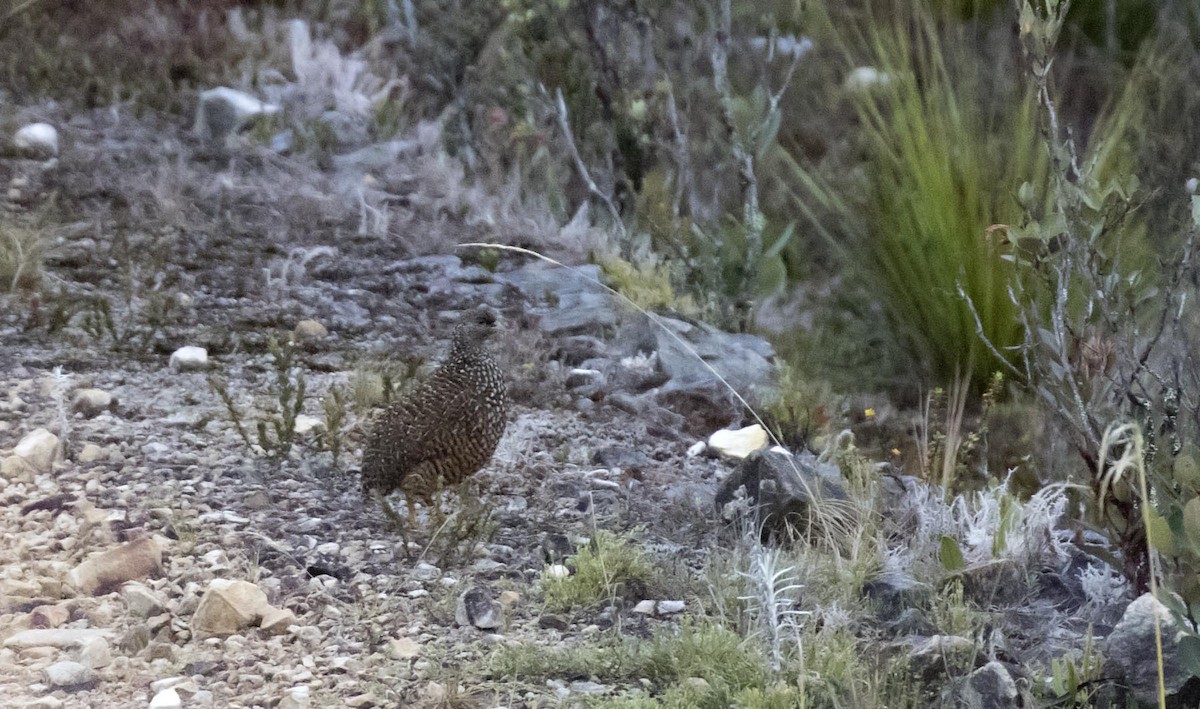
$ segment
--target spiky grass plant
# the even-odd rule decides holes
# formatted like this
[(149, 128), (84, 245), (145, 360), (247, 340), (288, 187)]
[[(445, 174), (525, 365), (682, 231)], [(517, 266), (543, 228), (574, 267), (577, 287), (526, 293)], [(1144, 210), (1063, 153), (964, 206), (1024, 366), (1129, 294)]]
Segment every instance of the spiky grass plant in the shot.
[(42, 260), (45, 250), (45, 234), (42, 230), (9, 224), (0, 224), (0, 291), (14, 292), (22, 288), (35, 288), (41, 279)]
[(867, 159), (865, 193), (860, 200), (840, 195), (811, 168), (793, 160), (791, 179), (797, 208), (804, 214), (833, 213), (841, 216), (836, 225), (814, 223), (848, 264), (862, 289), (881, 305), (892, 338), (909, 360), (933, 381), (944, 382), (963, 371), (975, 385), (984, 385), (996, 365), (992, 353), (981, 345), (972, 313), (955, 293), (959, 283), (978, 304), (984, 332), (996, 342), (1011, 346), (1020, 340), (1020, 332), (1006, 288), (1010, 267), (987, 230), (990, 225), (1018, 217), (1020, 211), (1014, 196), (1022, 183), (1042, 184), (1047, 163), (1040, 149), (1034, 97), (993, 77), (1008, 73), (987, 65), (965, 30), (940, 24), (922, 3), (900, 2), (893, 13), (866, 13), (863, 26), (840, 36), (849, 63), (858, 64), (863, 55), (886, 79), (852, 95)]

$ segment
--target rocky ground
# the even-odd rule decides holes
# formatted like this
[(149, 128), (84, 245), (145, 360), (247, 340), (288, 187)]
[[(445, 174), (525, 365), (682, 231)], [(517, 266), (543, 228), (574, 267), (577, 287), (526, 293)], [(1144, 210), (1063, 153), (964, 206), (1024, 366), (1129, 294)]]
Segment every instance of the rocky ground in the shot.
[[(733, 418), (702, 371), (671, 359), (654, 330), (582, 277), (506, 255), (492, 271), (450, 255), (413, 258), (393, 241), (352, 234), (356, 207), (340, 203), (324, 174), (252, 148), (226, 162), (207, 161), (180, 124), (96, 114), (59, 117), (71, 144), (51, 162), (14, 157), (0, 161), (10, 212), (24, 216), (57, 199), (47, 270), (48, 297), (6, 299), (0, 350), (0, 539), (0, 693), (8, 706), (391, 706), (438, 702), (460, 689), (488, 706), (539, 706), (575, 692), (608, 691), (588, 683), (525, 686), (488, 676), (486, 657), (499, 643), (561, 643), (621, 622), (640, 631), (660, 620), (626, 610), (574, 617), (545, 616), (536, 600), (539, 575), (600, 528), (637, 531), (680, 580), (678, 588), (646, 590), (649, 600), (681, 600), (710, 540), (713, 490), (723, 463), (685, 453), (700, 431)], [(447, 521), (428, 509), (408, 545), (358, 490), (356, 470), (363, 417), (352, 411), (341, 429), (345, 448), (337, 467), (323, 445), (321, 399), (360, 370), (439, 356), (456, 314), (480, 301), (501, 310), (508, 325), (495, 347), (511, 373), (515, 410), (501, 447), (472, 490), (446, 501)], [(271, 457), (243, 442), (208, 377), (224, 382), (254, 439), (253, 422), (277, 406), (278, 380), (266, 340), (271, 333), (300, 340), (292, 377), (304, 376), (308, 393), (298, 443), (287, 455)], [(735, 374), (764, 378), (769, 345), (677, 321), (676, 328), (715, 359), (735, 357)], [(399, 205), (390, 221), (437, 245), (490, 234), (461, 220)], [(701, 418), (687, 418), (638, 393), (667, 382), (662, 401)], [(205, 348), (208, 363), (198, 366), (172, 353), (185, 346)], [(420, 173), (419, 159), (389, 169)], [(662, 348), (662, 364), (644, 356)]]

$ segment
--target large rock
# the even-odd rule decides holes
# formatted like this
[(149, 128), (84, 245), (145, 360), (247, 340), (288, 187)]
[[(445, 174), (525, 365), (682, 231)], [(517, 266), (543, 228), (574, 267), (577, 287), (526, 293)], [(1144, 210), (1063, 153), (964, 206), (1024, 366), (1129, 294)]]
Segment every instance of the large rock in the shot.
[(96, 388), (78, 389), (73, 398), (71, 408), (72, 412), (81, 414), (86, 418), (93, 418), (101, 413), (110, 409), (116, 405), (116, 399), (108, 392)]
[(771, 386), (773, 349), (767, 341), (754, 335), (726, 333), (706, 323), (665, 317), (637, 316), (620, 333), (619, 340), (625, 344), (628, 355), (656, 353), (658, 366), (669, 379), (655, 391), (656, 402), (686, 416), (689, 432), (699, 436), (737, 421), (743, 408), (733, 391), (748, 399)]
[(240, 580), (214, 579), (201, 599), (190, 624), (193, 632), (203, 636), (226, 636), (259, 624), (265, 614), (272, 609), (264, 592), (252, 583)]
[(42, 122), (24, 125), (14, 135), (13, 144), (18, 150), (31, 157), (42, 158), (50, 158), (59, 154), (59, 138), (57, 129), (52, 125)]
[(795, 531), (809, 528), (809, 522), (820, 522), (812, 517), (815, 506), (823, 502), (847, 500), (845, 484), (838, 467), (818, 461), (816, 457), (807, 451), (793, 456), (779, 448), (751, 453), (738, 469), (721, 483), (715, 499), (718, 512), (724, 517), (733, 517), (740, 513), (757, 514), (766, 535), (784, 530), (789, 524)]
[(58, 459), (60, 451), (60, 441), (58, 437), (44, 428), (37, 428), (24, 436), (13, 450), (13, 454), (39, 472), (47, 472), (51, 470), (54, 462)]
[(498, 628), (503, 624), (504, 614), (503, 606), (492, 598), (490, 593), (482, 587), (473, 587), (459, 596), (455, 613), (455, 620), (458, 625), (468, 627), (472, 626), (480, 629), (487, 630)]
[(114, 590), (127, 582), (161, 574), (163, 570), (161, 546), (153, 539), (147, 538), (125, 544), (89, 557), (68, 574), (67, 582), (82, 595), (100, 595)]
[(256, 117), (279, 112), (279, 106), (268, 104), (249, 94), (226, 87), (217, 87), (200, 93), (194, 128), (195, 133), (202, 139), (215, 142), (227, 139)]
[(970, 674), (959, 693), (960, 701), (959, 706), (971, 707), (969, 709), (1020, 709), (1027, 706), (1013, 678), (1004, 665), (997, 661), (992, 661)]
[(1177, 693), (1191, 676), (1182, 666), (1178, 654), (1179, 640), (1184, 634), (1177, 626), (1169, 609), (1148, 592), (1130, 603), (1125, 612), (1106, 640), (1106, 670), (1123, 677), (1131, 692), (1138, 701), (1149, 704), (1157, 702), (1158, 679), (1155, 618), (1160, 625), (1162, 642), (1165, 688), (1168, 695)]
[(12, 635), (4, 640), (3, 646), (15, 650), (21, 650), (36, 647), (53, 647), (62, 649), (83, 648), (86, 644), (98, 639), (107, 639), (112, 637), (113, 632), (106, 629), (75, 628), (71, 629), (34, 629), (21, 631)]
[(710, 450), (724, 458), (736, 460), (743, 460), (752, 453), (766, 447), (769, 441), (768, 434), (762, 426), (757, 423), (737, 430), (724, 429), (716, 431), (709, 437), (707, 445)]

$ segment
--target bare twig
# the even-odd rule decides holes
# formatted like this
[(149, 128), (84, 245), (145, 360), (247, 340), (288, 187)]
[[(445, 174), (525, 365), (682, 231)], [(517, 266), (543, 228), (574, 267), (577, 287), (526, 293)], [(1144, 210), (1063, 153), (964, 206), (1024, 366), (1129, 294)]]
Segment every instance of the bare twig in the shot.
[(576, 145), (569, 122), (568, 110), (561, 89), (556, 87), (555, 92), (556, 113), (559, 125), (580, 176), (585, 182), (590, 193), (603, 202), (609, 212), (611, 217), (623, 240), (627, 235), (624, 223), (618, 210), (610, 195), (603, 191), (592, 178), (590, 173)]

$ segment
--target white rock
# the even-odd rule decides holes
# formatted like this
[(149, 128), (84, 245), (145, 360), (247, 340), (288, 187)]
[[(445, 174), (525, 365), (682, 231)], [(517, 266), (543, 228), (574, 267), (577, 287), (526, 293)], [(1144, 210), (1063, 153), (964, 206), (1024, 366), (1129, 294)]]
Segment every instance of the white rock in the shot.
[(554, 579), (559, 579), (564, 578), (570, 575), (570, 571), (569, 568), (561, 564), (553, 564), (546, 567), (545, 572), (546, 577)]
[(307, 319), (298, 321), (294, 329), (294, 333), (297, 338), (302, 341), (313, 341), (325, 338), (328, 334), (326, 327), (321, 323), (314, 320)]
[(182, 709), (183, 703), (180, 696), (173, 686), (156, 693), (149, 703), (149, 709)]
[(887, 85), (890, 81), (890, 77), (885, 73), (881, 72), (874, 67), (866, 66), (858, 67), (851, 71), (844, 81), (843, 86), (848, 90), (857, 92), (867, 90), (879, 85)]
[(655, 611), (656, 602), (652, 600), (642, 600), (632, 609), (633, 613), (644, 615), (653, 615)]
[(103, 449), (99, 446), (93, 443), (86, 443), (83, 447), (77, 457), (79, 462), (86, 463), (94, 462), (101, 459), (104, 455)]
[(1200, 178), (1192, 177), (1185, 182), (1185, 189), (1190, 194), (1196, 194), (1199, 189), (1200, 191)]
[(388, 654), (391, 658), (400, 660), (411, 659), (420, 655), (422, 646), (410, 638), (404, 637), (390, 640), (388, 646)]
[(122, 592), (123, 599), (130, 614), (139, 618), (146, 618), (161, 614), (164, 610), (163, 602), (156, 593), (141, 583), (128, 583), (123, 587)]
[(151, 682), (150, 686), (151, 692), (158, 693), (166, 690), (175, 688), (187, 681), (188, 677), (178, 676), (164, 678)]
[(44, 682), (52, 687), (70, 687), (85, 684), (95, 679), (95, 673), (89, 668), (77, 662), (71, 661), (62, 661), (51, 664), (42, 670)]
[(45, 472), (50, 471), (59, 454), (60, 449), (58, 437), (44, 428), (39, 428), (32, 431), (21, 439), (13, 450), (14, 455), (23, 459), (38, 471)]
[(310, 705), (310, 688), (304, 685), (288, 688), (278, 705), (279, 709), (307, 709)]
[(27, 125), (19, 129), (15, 134), (13, 140), (14, 144), (19, 150), (36, 153), (42, 156), (49, 157), (57, 155), (59, 150), (59, 138), (57, 129), (48, 123), (40, 122)]
[(192, 618), (191, 627), (193, 632), (203, 635), (230, 635), (260, 622), (263, 616), (271, 607), (268, 602), (266, 594), (253, 583), (240, 580), (214, 579), (201, 599)]
[(171, 356), (169, 362), (170, 366), (180, 371), (187, 371), (207, 368), (208, 363), (208, 355), (206, 349), (198, 346), (185, 346), (176, 350)]
[(685, 602), (680, 600), (665, 600), (657, 602), (656, 610), (659, 615), (668, 615), (682, 612), (685, 608)]
[(323, 428), (324, 424), (323, 419), (316, 417), (302, 414), (296, 416), (294, 427), (295, 434), (304, 435), (316, 429)]
[(97, 637), (85, 642), (79, 652), (79, 660), (81, 664), (94, 669), (98, 669), (108, 666), (113, 661), (109, 644), (103, 637)]
[(703, 453), (707, 448), (707, 443), (704, 441), (698, 441), (688, 448), (686, 452), (687, 457), (696, 457)]
[(761, 425), (755, 424), (738, 430), (720, 430), (713, 433), (708, 440), (708, 447), (723, 458), (740, 460), (746, 458), (749, 454), (766, 446), (768, 442), (768, 435)]
[(31, 629), (16, 633), (5, 639), (2, 646), (16, 650), (34, 647), (77, 648), (96, 638), (110, 638), (113, 632), (105, 629)]
[(254, 117), (275, 114), (280, 110), (278, 106), (266, 103), (251, 95), (228, 87), (219, 87), (200, 92), (194, 131), (202, 139), (222, 139), (236, 132)]
[(71, 412), (82, 413), (85, 418), (92, 418), (109, 409), (116, 403), (114, 398), (109, 392), (96, 388), (87, 388), (76, 391), (72, 401)]

